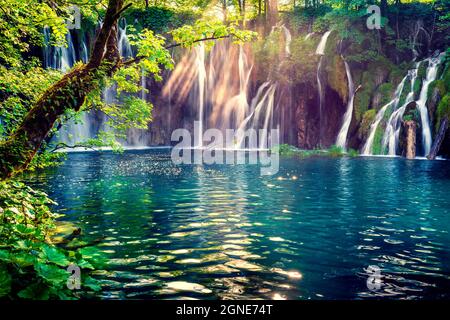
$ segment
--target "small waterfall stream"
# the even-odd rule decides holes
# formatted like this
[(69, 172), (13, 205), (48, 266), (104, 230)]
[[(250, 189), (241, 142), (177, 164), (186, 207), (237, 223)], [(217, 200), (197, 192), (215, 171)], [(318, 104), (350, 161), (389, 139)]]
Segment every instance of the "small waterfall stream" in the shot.
[(342, 126), (337, 137), (336, 144), (339, 147), (346, 149), (347, 138), (348, 132), (352, 118), (353, 112), (353, 106), (355, 91), (354, 85), (352, 77), (350, 68), (347, 62), (348, 61), (344, 61), (346, 72), (348, 83), (348, 100), (347, 107), (346, 111), (344, 115)]
[(388, 147), (388, 155), (395, 156), (397, 152), (397, 148), (398, 144), (400, 131), (401, 127), (401, 120), (408, 104), (414, 100), (414, 86), (417, 78), (418, 70), (421, 62), (417, 62), (415, 68), (408, 72), (408, 76), (410, 79), (410, 90), (404, 101), (403, 105), (392, 113), (387, 123), (385, 132), (383, 136), (382, 145), (382, 150), (386, 150)]
[(290, 45), (292, 40), (292, 36), (288, 28), (283, 24), (280, 28), (283, 30), (285, 39), (285, 52), (288, 57), (291, 54), (290, 49)]
[(427, 59), (429, 63), (426, 73), (426, 77), (423, 82), (419, 97), (419, 100), (416, 101), (418, 110), (420, 114), (421, 122), (423, 145), (423, 155), (426, 156), (429, 154), (431, 147), (432, 143), (432, 139), (429, 119), (428, 110), (426, 105), (428, 90), (430, 83), (436, 79), (438, 66), (442, 58), (443, 54), (441, 54), (436, 57)]
[[(323, 58), (326, 46), (327, 40), (332, 30), (331, 30), (324, 33), (316, 49), (316, 55), (320, 55), (319, 61), (317, 69), (316, 76), (318, 86), (319, 106), (319, 147), (322, 147), (323, 128), (322, 129), (323, 113), (324, 91), (322, 80), (320, 76), (322, 68)], [(304, 39), (308, 39), (313, 33), (309, 33)]]
[(392, 107), (392, 110), (396, 110), (398, 106), (403, 89), (407, 76), (405, 76), (397, 87), (394, 96), (394, 98), (381, 108), (378, 112), (373, 123), (371, 124), (369, 134), (366, 142), (363, 148), (362, 153), (364, 155), (373, 155), (373, 146), (375, 134), (382, 119), (383, 119), (387, 109)]
[[(43, 55), (44, 57), (44, 67), (59, 70), (63, 72), (66, 72), (75, 64), (77, 55), (71, 32), (68, 30), (66, 37), (67, 47), (58, 47), (50, 46), (50, 38), (51, 36), (49, 28), (44, 28), (44, 39), (46, 44)], [(80, 141), (85, 140), (92, 137), (93, 131), (90, 123), (88, 114), (84, 113), (77, 119), (69, 119), (58, 132), (59, 142), (69, 145), (73, 145)], [(88, 61), (88, 50), (85, 38), (83, 37), (79, 56), (84, 61)]]
[[(198, 45), (184, 56), (178, 64), (163, 88), (163, 95), (172, 99), (177, 103), (190, 108), (198, 123), (196, 136), (195, 147), (204, 148), (202, 133), (207, 129), (212, 128), (220, 129), (224, 134), (227, 129), (233, 129), (237, 132), (230, 143), (222, 147), (229, 149), (245, 149), (266, 148), (266, 136), (259, 137), (262, 141), (256, 142), (243, 135), (245, 130), (250, 129), (267, 131), (276, 126), (274, 118), (275, 100), (278, 83), (269, 79), (258, 87), (254, 96), (249, 98), (250, 78), (253, 66), (245, 47), (233, 45), (228, 41), (218, 41), (211, 51), (207, 53), (203, 44)], [(281, 30), (285, 41), (284, 52), (284, 58), (290, 56), (291, 35), (287, 27), (283, 25), (272, 28)], [(185, 127), (192, 128), (191, 123), (185, 123)], [(208, 144), (208, 148), (213, 146)]]
[[(397, 155), (402, 119), (407, 106), (409, 103), (414, 101), (414, 86), (417, 79), (419, 66), (422, 62), (417, 62), (414, 69), (409, 71), (409, 75), (411, 83), (410, 90), (402, 106), (393, 112), (388, 121), (383, 138), (382, 146), (383, 150), (388, 149), (388, 155), (394, 156)], [(431, 132), (428, 114), (428, 110), (426, 104), (428, 89), (431, 82), (435, 80), (439, 63), (441, 62), (442, 54), (440, 54), (433, 58), (429, 58), (423, 61), (429, 62), (426, 72), (426, 76), (422, 83), (419, 98), (416, 102), (417, 108), (420, 114), (423, 144), (423, 155), (425, 156), (429, 154), (432, 142)]]
[(51, 68), (65, 72), (69, 70), (73, 66), (76, 61), (76, 53), (71, 33), (70, 31), (67, 32), (66, 37), (67, 47), (63, 46), (59, 47), (50, 46), (50, 40), (51, 36), (50, 29), (47, 27), (43, 29), (44, 35), (44, 41), (46, 45), (44, 52), (44, 68)]
[(316, 55), (324, 55), (325, 53), (326, 46), (327, 42), (327, 40), (332, 31), (333, 30), (328, 30), (330, 31), (325, 32), (322, 37), (317, 48), (316, 49)]
[(204, 119), (205, 99), (205, 93), (206, 82), (207, 76), (206, 78), (205, 55), (206, 55), (204, 42), (202, 42), (195, 48), (196, 56), (197, 77), (198, 81), (198, 120), (199, 126), (198, 131), (199, 131), (196, 135), (197, 138), (196, 147), (203, 147), (203, 137), (204, 127), (203, 123)]

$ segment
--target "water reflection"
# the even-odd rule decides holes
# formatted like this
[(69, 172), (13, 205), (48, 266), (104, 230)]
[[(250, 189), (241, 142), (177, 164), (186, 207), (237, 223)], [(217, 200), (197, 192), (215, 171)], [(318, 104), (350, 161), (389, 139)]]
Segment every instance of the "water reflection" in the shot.
[[(29, 177), (61, 205), (57, 208), (66, 215), (64, 219), (78, 223), (88, 238), (105, 237), (99, 246), (109, 258), (107, 270), (96, 270), (96, 276), (103, 280), (102, 298), (146, 298), (235, 299), (239, 298), (262, 299), (347, 299), (380, 297), (401, 298), (440, 298), (449, 296), (450, 250), (446, 245), (450, 239), (449, 199), (446, 193), (450, 186), (450, 179), (436, 175), (449, 169), (446, 161), (429, 162), (379, 158), (282, 160), (279, 174), (275, 176), (259, 176), (259, 167), (251, 165), (219, 166), (174, 166), (164, 151), (136, 151), (118, 155), (107, 153), (72, 154), (61, 168)], [(375, 291), (368, 290), (366, 268), (374, 264), (382, 269), (382, 287)]]

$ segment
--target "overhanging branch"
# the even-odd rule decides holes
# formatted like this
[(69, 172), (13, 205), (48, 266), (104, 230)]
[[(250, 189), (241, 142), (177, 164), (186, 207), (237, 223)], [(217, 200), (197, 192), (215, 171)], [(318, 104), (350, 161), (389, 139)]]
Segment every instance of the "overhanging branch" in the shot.
[[(232, 37), (234, 35), (225, 35), (227, 36), (214, 37), (210, 37), (199, 39), (192, 41), (192, 43), (196, 43), (205, 41), (218, 40)], [(126, 61), (121, 64), (123, 66), (127, 66), (131, 65), (135, 63), (139, 63), (142, 60), (147, 58), (149, 58), (145, 56), (141, 56)], [(166, 49), (170, 49), (172, 48), (181, 46), (187, 43), (188, 42), (182, 42), (180, 43), (176, 43), (163, 47)]]

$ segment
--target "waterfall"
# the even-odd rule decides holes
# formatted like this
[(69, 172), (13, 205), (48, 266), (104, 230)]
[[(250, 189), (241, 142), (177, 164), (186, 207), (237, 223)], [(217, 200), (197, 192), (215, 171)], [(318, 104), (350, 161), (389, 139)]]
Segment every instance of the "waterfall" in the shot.
[(419, 99), (416, 103), (420, 114), (421, 122), (423, 145), (423, 151), (424, 157), (428, 155), (430, 151), (432, 143), (432, 139), (429, 119), (428, 110), (426, 105), (428, 90), (430, 83), (434, 81), (437, 75), (437, 70), (443, 54), (441, 54), (434, 58), (427, 59), (429, 63), (426, 74), (426, 77), (423, 81), (422, 87), (420, 93)]
[[(66, 36), (67, 45), (63, 47), (56, 47), (50, 46), (50, 29), (47, 27), (43, 29), (44, 35), (44, 40), (46, 45), (44, 48), (44, 68), (51, 68), (66, 72), (76, 63), (76, 52), (71, 32), (68, 29)], [(84, 113), (80, 116), (79, 122), (78, 120), (70, 119), (59, 131), (59, 141), (68, 145), (74, 144), (79, 141), (87, 139), (92, 136), (92, 129), (90, 124), (88, 115)], [(84, 60), (87, 56), (87, 47), (84, 41), (82, 40), (80, 57)]]
[[(270, 120), (273, 113), (275, 94), (277, 85), (268, 81), (261, 85), (256, 96), (255, 97), (252, 102), (252, 108), (254, 111), (245, 119), (242, 122), (238, 129), (236, 139), (238, 148), (247, 148), (254, 149), (258, 148), (263, 149), (268, 148), (265, 144), (267, 139), (267, 133), (270, 128)], [(248, 129), (264, 129), (263, 134), (260, 138), (259, 144), (253, 144), (245, 145), (245, 138), (242, 134), (242, 130)], [(263, 119), (263, 124), (261, 128), (260, 124)]]
[(316, 50), (316, 54), (319, 55), (324, 55), (324, 54), (326, 47), (327, 40), (329, 36), (332, 31), (333, 30), (328, 30), (330, 31), (325, 32), (322, 37)]
[(376, 115), (375, 120), (371, 125), (368, 137), (366, 142), (363, 148), (362, 153), (364, 155), (373, 155), (373, 145), (375, 134), (379, 124), (384, 117), (386, 110), (391, 106), (393, 110), (397, 109), (403, 89), (407, 76), (405, 76), (397, 87), (394, 96), (394, 98), (381, 108)]
[(290, 32), (288, 28), (283, 25), (281, 27), (282, 31), (283, 30), (285, 37), (285, 50), (286, 56), (290, 56), (291, 52), (290, 51), (290, 46), (292, 39), (291, 33)]
[(316, 76), (318, 86), (319, 104), (319, 146), (322, 146), (322, 129), (323, 109), (324, 93), (322, 81), (320, 75), (322, 67), (322, 61), (323, 56), (321, 56), (319, 60)]
[(66, 40), (67, 46), (56, 47), (50, 46), (50, 30), (47, 26), (44, 31), (44, 41), (46, 45), (44, 49), (44, 68), (51, 68), (65, 72), (69, 70), (72, 67), (76, 60), (76, 55), (75, 48), (73, 42), (72, 36), (69, 30), (67, 31), (66, 36)]
[(383, 137), (382, 144), (382, 149), (384, 150), (388, 147), (388, 155), (395, 156), (396, 154), (401, 126), (401, 120), (408, 104), (414, 100), (414, 88), (415, 82), (417, 78), (417, 72), (421, 62), (417, 62), (414, 69), (408, 71), (408, 76), (410, 79), (410, 90), (402, 106), (393, 112), (390, 117), (387, 123), (386, 129)]
[[(410, 91), (406, 97), (405, 101), (401, 107), (394, 111), (388, 121), (386, 129), (383, 138), (383, 149), (388, 148), (388, 154), (393, 156), (397, 155), (397, 151), (403, 115), (408, 104), (414, 101), (414, 85), (418, 75), (418, 69), (421, 63), (422, 62), (417, 62), (414, 69), (409, 71), (409, 76), (411, 80), (411, 84)], [(436, 57), (425, 59), (429, 64), (426, 73), (426, 77), (423, 81), (420, 93), (419, 100), (416, 101), (417, 108), (420, 114), (421, 122), (423, 145), (423, 152), (424, 156), (428, 156), (432, 142), (431, 132), (428, 114), (428, 110), (426, 104), (428, 88), (431, 82), (435, 80), (439, 63), (443, 54), (441, 54)]]
[(123, 58), (128, 58), (133, 56), (133, 51), (128, 38), (127, 31), (127, 27), (126, 20), (122, 19), (120, 25), (119, 23), (118, 34), (118, 48), (120, 53)]
[(84, 62), (82, 63), (87, 63), (89, 59), (89, 54), (88, 49), (86, 44), (86, 40), (83, 36), (83, 39), (81, 45), (82, 46), (81, 53), (81, 60)]
[[(321, 56), (318, 65), (316, 75), (317, 82), (318, 86), (319, 106), (319, 146), (323, 145), (322, 144), (322, 131), (323, 109), (324, 93), (322, 81), (320, 75), (322, 67), (324, 51), (325, 51), (327, 40), (332, 30), (331, 30), (324, 33), (316, 49), (316, 54)], [(308, 39), (313, 33), (309, 33), (305, 39)]]
[(203, 122), (204, 118), (205, 98), (206, 77), (205, 56), (205, 49), (204, 42), (201, 42), (201, 44), (195, 48), (197, 60), (196, 58), (196, 62), (197, 67), (198, 95), (198, 113), (199, 131), (197, 135), (197, 143), (196, 147), (203, 147)]
[(311, 32), (309, 33), (305, 36), (304, 40), (307, 40), (315, 33)]
[(347, 61), (344, 60), (348, 83), (348, 100), (347, 107), (346, 111), (344, 115), (342, 126), (337, 137), (336, 145), (344, 149), (346, 148), (346, 144), (347, 136), (350, 124), (352, 119), (354, 95), (355, 95), (354, 85), (351, 74), (351, 71)]

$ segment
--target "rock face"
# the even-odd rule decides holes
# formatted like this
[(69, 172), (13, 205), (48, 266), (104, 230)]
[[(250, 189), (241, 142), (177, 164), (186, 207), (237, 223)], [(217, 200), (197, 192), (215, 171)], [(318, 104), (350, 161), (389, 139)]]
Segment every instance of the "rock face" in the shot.
[(417, 126), (416, 122), (412, 120), (404, 121), (404, 125), (406, 134), (406, 140), (405, 157), (408, 159), (414, 159), (416, 155), (416, 132)]
[(441, 120), (438, 133), (431, 149), (430, 153), (427, 157), (428, 159), (433, 160), (435, 159), (440, 149), (448, 128), (448, 120), (449, 119), (445, 118)]

